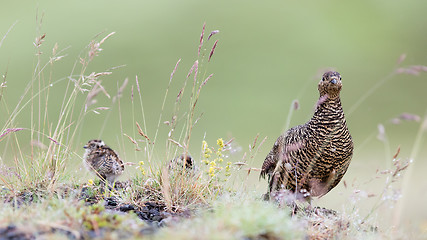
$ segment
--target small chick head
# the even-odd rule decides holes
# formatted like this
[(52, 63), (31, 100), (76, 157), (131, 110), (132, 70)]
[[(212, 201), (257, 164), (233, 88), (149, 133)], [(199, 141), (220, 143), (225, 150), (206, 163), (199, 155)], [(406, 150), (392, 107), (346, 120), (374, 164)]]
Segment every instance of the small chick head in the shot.
[(324, 73), (318, 85), (318, 89), (321, 97), (327, 94), (329, 99), (330, 97), (331, 99), (339, 97), (339, 94), (341, 90), (342, 86), (341, 75), (337, 72), (333, 71), (329, 71), (325, 73)]
[(102, 140), (94, 139), (95, 140), (90, 140), (83, 148), (90, 151), (105, 146), (105, 144)]
[(183, 169), (185, 165), (185, 171), (194, 170), (194, 162), (191, 156), (187, 153), (186, 154), (182, 154), (182, 155), (171, 160), (169, 164), (169, 169), (179, 170), (179, 171)]
[(185, 167), (188, 169), (193, 169), (194, 167), (194, 165), (192, 157), (187, 153), (188, 154), (182, 154), (180, 157), (181, 160), (184, 160), (185, 164)]

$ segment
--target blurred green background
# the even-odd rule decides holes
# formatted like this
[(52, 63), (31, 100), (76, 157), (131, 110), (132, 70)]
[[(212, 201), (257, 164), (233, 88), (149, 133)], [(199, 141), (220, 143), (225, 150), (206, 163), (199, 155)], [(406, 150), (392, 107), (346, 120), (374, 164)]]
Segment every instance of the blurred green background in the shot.
[[(204, 69), (207, 75), (214, 74), (202, 91), (196, 114), (204, 114), (194, 129), (191, 148), (192, 156), (199, 156), (201, 142), (204, 136), (210, 145), (214, 145), (217, 138), (235, 138), (236, 151), (231, 157), (235, 162), (240, 159), (257, 134), (268, 138), (250, 166), (259, 168), (265, 156), (276, 139), (284, 129), (290, 106), (294, 98), (299, 101), (300, 109), (291, 117), (291, 126), (303, 123), (311, 117), (317, 97), (317, 82), (324, 69), (331, 67), (340, 72), (343, 78), (342, 100), (348, 123), (355, 142), (355, 151), (352, 163), (345, 178), (348, 190), (342, 184), (315, 204), (339, 209), (346, 203), (355, 187), (380, 194), (385, 179), (374, 180), (377, 169), (382, 170), (391, 166), (391, 157), (400, 144), (402, 159), (408, 160), (412, 153), (415, 161), (408, 171), (402, 200), (404, 208), (402, 219), (413, 229), (427, 231), (427, 208), (424, 203), (427, 196), (425, 134), (421, 140), (421, 150), (414, 154), (414, 142), (427, 108), (427, 73), (416, 76), (405, 74), (389, 76), (396, 70), (399, 57), (404, 53), (408, 57), (398, 66), (427, 65), (426, 1), (303, 1), (167, 1), (92, 1), (2, 1), (0, 32), (2, 39), (10, 27), (16, 23), (0, 46), (0, 73), (7, 74), (7, 86), (2, 100), (12, 109), (16, 106), (27, 84), (31, 81), (37, 60), (33, 43), (38, 35), (47, 33), (42, 48), (43, 64), (47, 62), (56, 42), (66, 56), (44, 74), (43, 78), (55, 80), (66, 77), (72, 73), (74, 64), (87, 52), (86, 48), (91, 40), (100, 33), (101, 38), (111, 32), (117, 32), (102, 45), (103, 50), (89, 66), (87, 73), (105, 71), (118, 66), (125, 66), (112, 70), (113, 74), (102, 78), (106, 90), (113, 96), (126, 77), (130, 81), (121, 100), (121, 111), (124, 133), (134, 136), (130, 102), (131, 90), (137, 74), (141, 84), (148, 135), (153, 136), (156, 130), (163, 100), (171, 73), (178, 59), (182, 59), (169, 91), (162, 122), (170, 119), (175, 98), (197, 56), (200, 34), (204, 22), (206, 22), (206, 35), (215, 30), (221, 31), (206, 44), (208, 53), (214, 41), (220, 40), (211, 61)], [(110, 111), (87, 115), (75, 146), (75, 153), (83, 155), (81, 147), (90, 139), (100, 137), (114, 148), (119, 149), (127, 161), (136, 162), (133, 144), (122, 136), (117, 103)], [(52, 122), (57, 116), (65, 85), (65, 80), (52, 88), (50, 93), (49, 112)], [(390, 120), (405, 112), (421, 116), (421, 121), (391, 124)], [(157, 158), (162, 158), (167, 129), (161, 124), (156, 152)], [(30, 128), (30, 112), (27, 108), (17, 119), (17, 127)], [(251, 175), (251, 189), (261, 192), (265, 191), (266, 181), (258, 182), (256, 173)], [(377, 139), (378, 123), (385, 126), (388, 145)], [(99, 95), (97, 106), (111, 106), (111, 99)], [(77, 157), (67, 165), (80, 170), (82, 161)], [(135, 109), (137, 121), (142, 123), (140, 107)], [(6, 122), (6, 112), (2, 103), (1, 122)], [(40, 28), (35, 17), (43, 20)], [(379, 212), (390, 212), (387, 207)]]

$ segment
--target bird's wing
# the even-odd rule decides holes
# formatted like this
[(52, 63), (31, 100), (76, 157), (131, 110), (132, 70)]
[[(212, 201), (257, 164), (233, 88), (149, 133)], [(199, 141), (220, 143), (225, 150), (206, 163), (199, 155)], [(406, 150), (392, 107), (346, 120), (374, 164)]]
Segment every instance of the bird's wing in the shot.
[(260, 177), (265, 178), (266, 175), (270, 175), (274, 170), (276, 167), (277, 163), (279, 159), (279, 155), (281, 151), (280, 149), (282, 145), (283, 146), (285, 138), (284, 134), (280, 135), (282, 136), (279, 136), (270, 152), (269, 153), (266, 157), (263, 163), (262, 168), (260, 175)]
[(336, 169), (337, 174), (328, 184), (328, 188), (327, 192), (328, 192), (336, 186), (337, 186), (339, 182), (340, 182), (347, 170), (350, 164), (352, 156), (352, 154), (348, 154), (350, 155), (348, 156), (343, 160), (341, 165), (337, 167), (337, 171)]
[(115, 151), (110, 148), (108, 148), (111, 155), (110, 157), (112, 162), (117, 162), (123, 172), (124, 168), (124, 163)]

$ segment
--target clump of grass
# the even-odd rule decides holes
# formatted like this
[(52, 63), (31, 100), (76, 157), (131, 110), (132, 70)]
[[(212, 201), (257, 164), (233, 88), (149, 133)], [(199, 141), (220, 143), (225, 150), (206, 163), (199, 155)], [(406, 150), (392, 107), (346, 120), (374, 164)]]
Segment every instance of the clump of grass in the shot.
[(14, 207), (9, 204), (5, 204), (0, 210), (3, 220), (0, 226), (0, 231), (9, 236), (23, 237), (28, 238), (61, 238), (84, 239), (97, 237), (114, 239), (125, 238), (133, 238), (137, 236), (141, 236), (140, 231), (148, 226), (145, 222), (141, 221), (134, 214), (119, 214), (110, 211), (106, 211), (103, 206), (98, 204), (87, 206), (82, 202), (77, 201), (75, 197), (42, 199), (38, 202), (34, 202), (29, 206), (23, 206), (19, 208)]
[[(202, 165), (201, 167), (195, 166), (189, 169), (183, 164), (166, 164), (153, 175), (146, 174), (144, 166), (146, 164), (141, 161), (137, 167), (140, 171), (139, 176), (134, 183), (136, 187), (145, 193), (146, 197), (138, 199), (141, 201), (154, 201), (162, 203), (170, 211), (181, 212), (193, 208), (202, 204), (207, 204), (225, 191), (223, 187), (223, 181), (228, 180), (220, 176), (229, 177), (231, 173), (231, 162), (223, 168), (216, 165), (217, 161), (219, 165), (224, 161), (219, 158), (215, 158), (207, 165)], [(223, 146), (218, 148), (217, 157), (222, 157)], [(212, 166), (216, 167), (212, 176)], [(140, 201), (137, 205), (143, 205)], [(139, 198), (137, 193), (137, 198)]]
[[(185, 172), (189, 170), (183, 165), (171, 168), (170, 161), (180, 156), (189, 156), (193, 130), (201, 118), (196, 109), (203, 88), (213, 76), (213, 74), (207, 74), (207, 67), (217, 47), (218, 41), (207, 47), (210, 38), (219, 32), (218, 30), (212, 31), (206, 40), (205, 33), (206, 24), (204, 24), (200, 38), (197, 54), (197, 58), (185, 77), (181, 87), (173, 100), (173, 111), (171, 117), (165, 118), (164, 111), (171, 93), (171, 86), (182, 59), (178, 60), (171, 73), (165, 93), (156, 130), (147, 130), (141, 88), (138, 78), (131, 88), (136, 90), (136, 94), (139, 99), (139, 103), (142, 120), (135, 120), (135, 114), (137, 105), (134, 101), (132, 90), (131, 104), (133, 108), (132, 113), (132, 122), (135, 123), (134, 132), (124, 134), (136, 148), (135, 157), (143, 160), (137, 165), (139, 177), (134, 182), (139, 189), (143, 189), (148, 195), (145, 199), (161, 202), (169, 211), (182, 211), (186, 208), (200, 204), (205, 204), (219, 195), (220, 188), (213, 186), (213, 176), (204, 176), (199, 170), (200, 159), (193, 159), (194, 163), (190, 174)], [(156, 156), (160, 129), (167, 128), (167, 135), (165, 144), (166, 150), (163, 156)], [(187, 104), (188, 108), (183, 110), (183, 106)], [(224, 145), (217, 153), (222, 152)]]
[[(111, 72), (88, 73), (89, 65), (94, 58), (101, 50), (101, 46), (113, 33), (107, 35), (99, 41), (93, 40), (88, 46), (88, 50), (74, 65), (69, 76), (58, 80), (52, 79), (54, 65), (67, 56), (63, 53), (67, 48), (59, 49), (58, 44), (53, 45), (51, 56), (46, 56), (44, 49), (48, 35), (41, 32), (43, 16), (37, 15), (37, 36), (34, 42), (36, 61), (36, 66), (31, 80), (26, 87), (18, 103), (11, 112), (6, 106), (6, 112), (8, 116), (4, 120), (0, 135), (0, 142), (3, 142), (2, 147), (3, 158), (13, 158), (17, 178), (1, 178), (2, 182), (13, 192), (17, 192), (21, 188), (27, 188), (31, 185), (45, 188), (54, 191), (59, 179), (66, 176), (66, 162), (74, 158), (76, 154), (73, 150), (77, 135), (82, 131), (81, 125), (86, 115), (90, 113), (108, 109), (107, 107), (93, 106), (96, 97), (100, 92), (109, 97), (109, 95), (102, 86), (102, 76), (111, 74)], [(59, 90), (57, 88), (64, 89), (58, 116), (48, 109), (54, 109), (50, 96), (50, 92)], [(29, 112), (31, 127), (27, 128), (18, 127), (21, 114)], [(24, 131), (29, 133), (30, 141), (28, 141), (28, 136), (18, 136)], [(86, 103), (81, 106), (80, 102), (81, 97), (86, 98)], [(23, 150), (31, 141), (29, 153)], [(2, 92), (6, 85), (2, 84)]]
[(157, 239), (165, 239), (169, 238), (180, 239), (201, 239), (199, 237), (213, 239), (303, 239), (304, 235), (303, 224), (292, 220), (287, 210), (279, 211), (274, 204), (257, 200), (255, 196), (251, 196), (243, 194), (232, 195), (225, 195), (213, 202), (212, 207), (207, 210), (201, 210), (197, 217), (175, 223), (171, 227), (161, 230), (156, 236)]

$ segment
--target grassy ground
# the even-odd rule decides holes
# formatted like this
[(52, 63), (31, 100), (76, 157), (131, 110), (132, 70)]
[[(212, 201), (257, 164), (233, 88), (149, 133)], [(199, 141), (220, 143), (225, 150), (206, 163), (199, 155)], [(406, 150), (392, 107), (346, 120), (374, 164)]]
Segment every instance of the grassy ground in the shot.
[[(33, 188), (23, 189), (13, 192), (3, 187), (1, 198), (4, 204), (0, 212), (3, 217), (0, 227), (0, 234), (7, 237), (41, 237), (51, 239), (63, 238), (82, 239), (94, 238), (111, 239), (132, 239), (136, 238), (163, 239), (321, 239), (387, 239), (401, 235), (389, 229), (380, 229), (370, 216), (363, 217), (359, 215), (357, 209), (352, 209), (348, 212), (337, 212), (328, 209), (318, 208), (303, 209), (294, 214), (285, 206), (263, 201), (258, 193), (225, 190), (223, 184), (215, 185), (201, 181), (199, 177), (178, 174), (167, 177), (169, 183), (159, 183), (163, 177), (136, 178), (125, 182), (117, 182), (114, 190), (104, 189), (97, 181), (82, 185), (58, 184), (54, 190), (47, 190), (47, 184), (39, 184)], [(186, 181), (180, 184), (183, 177)]]
[[(86, 239), (90, 238), (109, 239), (133, 239), (137, 238), (164, 239), (377, 239), (403, 236), (399, 230), (377, 227), (378, 219), (373, 218), (379, 207), (396, 200), (389, 197), (391, 190), (409, 164), (399, 159), (398, 154), (393, 157), (394, 165), (390, 170), (382, 173), (387, 179), (384, 190), (376, 195), (377, 200), (368, 216), (359, 216), (357, 202), (343, 212), (320, 208), (304, 206), (294, 214), (285, 206), (263, 201), (260, 193), (249, 191), (245, 187), (248, 175), (258, 175), (259, 169), (251, 164), (264, 140), (258, 136), (239, 160), (228, 158), (233, 149), (233, 139), (228, 140), (218, 139), (216, 143), (209, 143), (202, 139), (192, 139), (192, 131), (202, 116), (196, 109), (199, 97), (213, 75), (208, 73), (207, 67), (213, 56), (218, 42), (215, 38), (216, 31), (208, 32), (203, 25), (197, 57), (171, 107), (166, 107), (166, 99), (171, 93), (166, 89), (156, 132), (151, 136), (147, 135), (144, 105), (138, 77), (133, 84), (127, 79), (117, 86), (117, 93), (109, 94), (102, 85), (103, 78), (110, 75), (110, 71), (88, 72), (89, 65), (100, 53), (102, 45), (115, 33), (106, 34), (91, 41), (76, 63), (71, 74), (58, 80), (51, 79), (50, 74), (56, 63), (64, 57), (63, 51), (55, 47), (47, 58), (41, 50), (45, 36), (41, 33), (34, 43), (37, 59), (32, 79), (25, 88), (20, 101), (13, 109), (8, 106), (3, 97), (7, 87), (7, 74), (3, 75), (0, 93), (4, 113), (8, 116), (3, 123), (0, 139), (4, 157), (10, 165), (2, 165), (0, 169), (1, 190), (0, 195), (3, 206), (0, 210), (0, 236), (5, 238)], [(133, 134), (122, 133), (118, 138), (133, 143), (135, 150), (135, 159), (145, 159), (134, 163), (126, 162), (126, 170), (133, 169), (133, 175), (126, 180), (117, 181), (113, 189), (105, 188), (96, 178), (82, 184), (67, 168), (72, 159), (81, 158), (82, 153), (77, 151), (85, 119), (101, 112), (108, 112), (113, 106), (120, 109), (123, 91), (129, 84), (132, 88), (131, 103), (134, 111), (125, 118), (132, 118)], [(169, 161), (180, 155), (189, 153), (190, 145), (194, 141), (203, 143), (199, 156), (194, 158), (195, 168), (188, 170), (181, 164)], [(62, 86), (63, 98), (55, 101), (60, 103), (58, 112), (50, 110), (49, 92), (58, 84)], [(158, 159), (159, 137), (162, 133), (161, 128), (167, 128), (163, 156)], [(29, 115), (30, 127), (23, 128), (17, 120), (23, 114)], [(98, 105), (97, 100), (102, 94), (111, 100), (111, 106)], [(171, 73), (169, 87), (179, 66), (179, 60)], [(124, 115), (120, 115), (120, 130), (125, 123)], [(171, 109), (170, 118), (164, 116), (166, 108)]]

